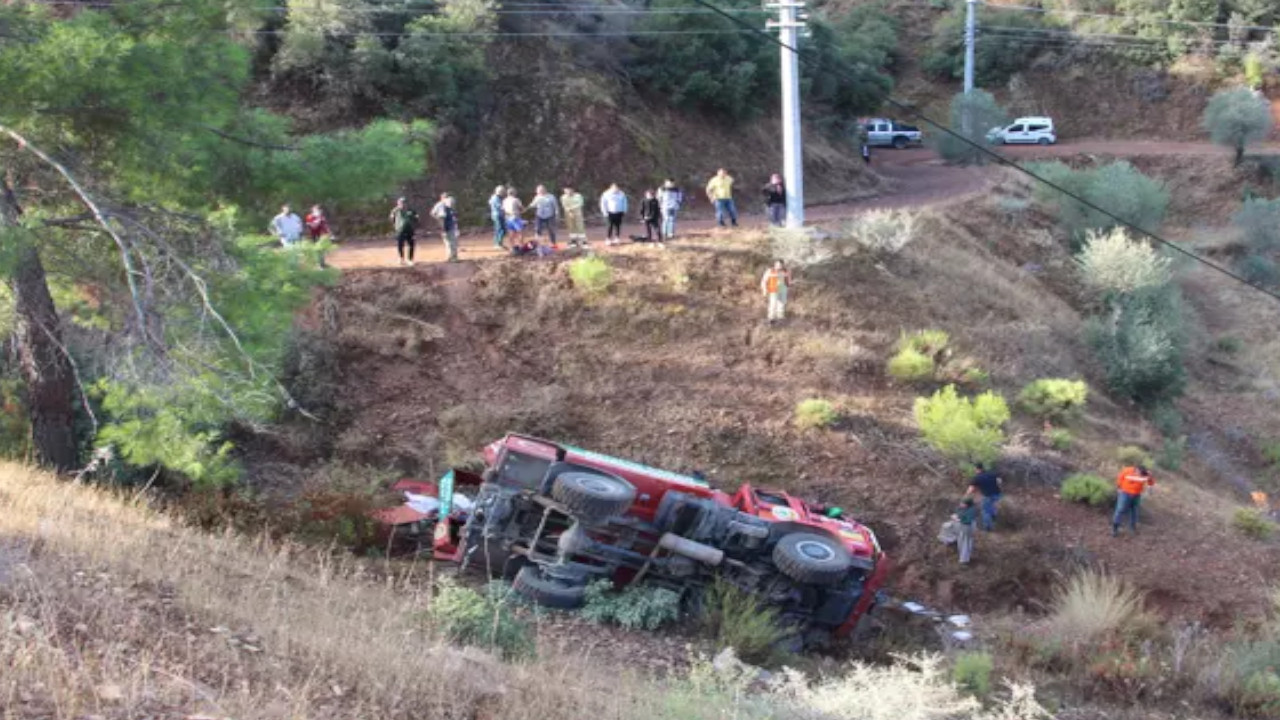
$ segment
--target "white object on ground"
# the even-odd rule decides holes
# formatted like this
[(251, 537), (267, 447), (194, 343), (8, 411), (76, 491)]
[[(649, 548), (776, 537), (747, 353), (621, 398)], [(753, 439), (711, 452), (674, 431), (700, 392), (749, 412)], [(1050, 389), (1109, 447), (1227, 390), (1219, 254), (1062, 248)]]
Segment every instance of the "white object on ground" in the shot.
[(970, 623), (970, 618), (966, 615), (954, 615), (947, 617), (948, 622), (957, 627), (967, 627)]
[(902, 602), (902, 607), (910, 612), (918, 614), (922, 613), (927, 609), (923, 605), (913, 602)]
[(972, 633), (965, 631), (956, 631), (951, 634), (952, 638), (958, 641), (962, 642), (966, 642), (973, 639)]

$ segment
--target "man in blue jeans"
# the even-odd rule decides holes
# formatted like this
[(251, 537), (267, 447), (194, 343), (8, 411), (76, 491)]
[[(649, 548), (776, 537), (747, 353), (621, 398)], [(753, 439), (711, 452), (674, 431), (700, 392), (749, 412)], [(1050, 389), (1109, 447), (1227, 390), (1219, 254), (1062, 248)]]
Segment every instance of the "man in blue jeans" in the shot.
[(494, 228), (494, 247), (501, 249), (505, 249), (504, 240), (506, 232), (505, 218), (503, 208), (503, 201), (505, 197), (505, 187), (500, 185), (496, 187), (493, 195), (489, 200), (489, 207)]
[(997, 511), (997, 506), (1002, 496), (1002, 478), (993, 470), (988, 470), (981, 461), (974, 464), (977, 473), (971, 480), (964, 497), (970, 497), (975, 494), (980, 494), (982, 498), (981, 511), (981, 526), (984, 531), (992, 531)]

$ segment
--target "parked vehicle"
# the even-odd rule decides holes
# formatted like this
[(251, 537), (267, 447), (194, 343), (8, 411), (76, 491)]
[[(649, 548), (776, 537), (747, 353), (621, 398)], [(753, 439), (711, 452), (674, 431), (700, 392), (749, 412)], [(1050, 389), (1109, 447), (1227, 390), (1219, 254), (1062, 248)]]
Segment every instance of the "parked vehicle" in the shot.
[[(620, 586), (642, 581), (668, 587), (696, 606), (703, 590), (718, 577), (776, 607), (798, 643), (810, 645), (848, 635), (877, 602), (877, 595), (890, 564), (871, 529), (842, 517), (841, 512), (780, 492), (744, 484), (732, 495), (714, 489), (701, 479), (527, 436), (511, 434), (486, 446), (483, 476), (452, 470), (441, 483), (439, 520), (434, 530), (434, 556), (510, 577), (516, 591), (543, 606), (570, 609), (583, 605), (586, 585), (601, 578)], [(463, 525), (445, 497), (459, 484), (478, 485), (472, 509)], [(398, 522), (416, 521), (399, 508)]]
[(1053, 120), (1047, 117), (1026, 117), (1017, 119), (1007, 126), (994, 128), (987, 135), (988, 141), (994, 144), (1031, 144), (1048, 145), (1055, 144), (1057, 140)]
[(921, 145), (923, 141), (922, 133), (917, 127), (882, 118), (871, 118), (863, 121), (862, 125), (868, 145), (874, 147), (893, 147), (897, 149)]

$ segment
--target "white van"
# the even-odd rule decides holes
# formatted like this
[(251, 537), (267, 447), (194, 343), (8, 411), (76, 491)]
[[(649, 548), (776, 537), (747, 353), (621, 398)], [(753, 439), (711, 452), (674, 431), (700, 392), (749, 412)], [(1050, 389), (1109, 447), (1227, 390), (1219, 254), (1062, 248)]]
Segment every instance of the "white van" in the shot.
[(1053, 120), (1048, 117), (1026, 117), (1016, 119), (1009, 125), (992, 129), (987, 136), (988, 141), (994, 144), (1030, 144), (1049, 145), (1057, 143)]

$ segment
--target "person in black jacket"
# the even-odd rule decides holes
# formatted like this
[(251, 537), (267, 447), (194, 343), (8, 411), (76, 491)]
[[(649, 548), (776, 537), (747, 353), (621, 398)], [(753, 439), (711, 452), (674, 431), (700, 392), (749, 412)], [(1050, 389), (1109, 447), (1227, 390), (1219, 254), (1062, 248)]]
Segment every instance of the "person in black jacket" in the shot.
[(646, 190), (644, 199), (640, 205), (640, 215), (645, 225), (646, 242), (663, 241), (660, 224), (661, 220), (661, 210), (659, 202), (653, 190)]
[(769, 221), (772, 226), (779, 227), (783, 226), (786, 215), (786, 191), (781, 176), (773, 173), (769, 182), (762, 189)]

